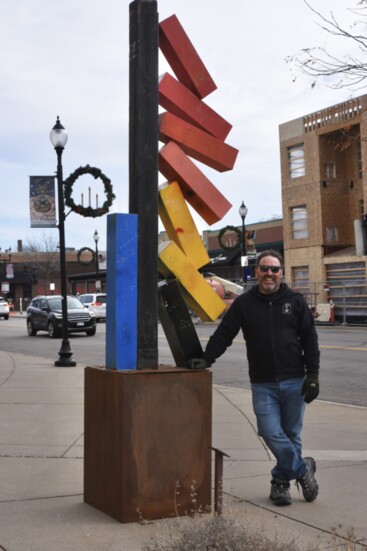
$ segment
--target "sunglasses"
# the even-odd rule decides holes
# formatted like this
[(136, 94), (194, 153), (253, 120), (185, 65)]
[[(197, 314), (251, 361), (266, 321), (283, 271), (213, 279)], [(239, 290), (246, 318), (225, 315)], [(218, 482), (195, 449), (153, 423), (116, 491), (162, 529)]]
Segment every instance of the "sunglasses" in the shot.
[(271, 270), (271, 272), (275, 274), (279, 272), (282, 269), (281, 266), (273, 266), (263, 265), (259, 265), (258, 267), (260, 271), (260, 272), (265, 273), (269, 270)]

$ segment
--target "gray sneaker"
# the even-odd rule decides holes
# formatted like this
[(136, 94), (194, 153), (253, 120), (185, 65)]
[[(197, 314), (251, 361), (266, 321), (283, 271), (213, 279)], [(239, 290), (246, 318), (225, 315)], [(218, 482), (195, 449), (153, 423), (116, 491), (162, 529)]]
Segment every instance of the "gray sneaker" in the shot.
[(277, 479), (271, 479), (271, 490), (269, 498), (274, 502), (274, 504), (279, 506), (290, 505), (292, 504), (292, 499), (290, 495), (289, 488), (290, 490), (290, 485), (289, 481)]
[(303, 476), (296, 479), (296, 484), (299, 490), (299, 484), (302, 488), (303, 498), (308, 502), (312, 502), (317, 498), (319, 487), (314, 475), (316, 471), (316, 464), (315, 460), (311, 457), (305, 457), (304, 460), (307, 466), (307, 471)]

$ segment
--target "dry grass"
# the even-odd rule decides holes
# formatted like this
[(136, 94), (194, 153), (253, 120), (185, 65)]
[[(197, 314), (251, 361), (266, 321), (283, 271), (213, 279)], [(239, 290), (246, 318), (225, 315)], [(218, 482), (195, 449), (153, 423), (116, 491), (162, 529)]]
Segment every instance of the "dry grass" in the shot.
[[(220, 516), (210, 513), (203, 514), (197, 507), (196, 483), (193, 479), (190, 489), (192, 507), (183, 518), (178, 515), (178, 504), (180, 493), (180, 482), (176, 483), (174, 494), (174, 502), (176, 513), (176, 518), (161, 522), (157, 535), (143, 546), (142, 551), (367, 551), (367, 543), (358, 543), (353, 529), (345, 531), (341, 525), (331, 529), (331, 539), (326, 543), (322, 543), (318, 540), (313, 544), (300, 543), (286, 534), (282, 533), (280, 538), (276, 533), (273, 537), (268, 536), (265, 523), (262, 529), (251, 527), (246, 519), (246, 515), (238, 515), (225, 508), (225, 514)], [(145, 521), (141, 517), (140, 521)]]
[(240, 518), (227, 511), (225, 515), (219, 516), (208, 514), (203, 515), (197, 514), (190, 517), (181, 517), (162, 523), (156, 536), (144, 545), (141, 551), (366, 551), (367, 545), (357, 543), (353, 528), (344, 535), (340, 527), (331, 530), (332, 534), (331, 539), (328, 543), (302, 544), (297, 543), (296, 538), (285, 540), (286, 535), (270, 537), (266, 534), (266, 524), (263, 530), (248, 527), (245, 517)]
[(332, 528), (332, 539), (331, 544), (326, 546), (321, 544), (317, 547), (317, 551), (361, 551), (367, 549), (367, 545), (365, 544), (362, 545), (358, 543), (353, 528), (349, 529), (345, 534), (341, 524), (336, 528)]
[(156, 538), (145, 545), (142, 551), (270, 551), (301, 551), (294, 541), (287, 542), (270, 539), (262, 532), (249, 528), (237, 518), (230, 515), (216, 516), (197, 516), (192, 519), (176, 519), (175, 523), (167, 523), (160, 531)]

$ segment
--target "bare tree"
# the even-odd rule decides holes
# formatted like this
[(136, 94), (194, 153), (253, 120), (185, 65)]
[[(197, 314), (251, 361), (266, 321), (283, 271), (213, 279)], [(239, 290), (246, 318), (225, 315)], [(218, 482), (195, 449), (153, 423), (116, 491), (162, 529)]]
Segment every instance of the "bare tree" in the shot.
[(59, 273), (59, 260), (58, 241), (51, 235), (43, 234), (41, 241), (29, 240), (23, 248), (24, 252), (31, 253), (31, 261), (27, 262), (27, 267), (31, 280), (38, 280), (40, 286), (46, 289), (50, 289), (50, 284), (53, 280), (55, 272)]
[[(323, 77), (329, 80), (331, 87), (335, 89), (346, 88), (356, 91), (367, 86), (367, 39), (365, 27), (367, 20), (367, 0), (358, 0), (356, 6), (347, 10), (357, 18), (349, 28), (342, 25), (337, 21), (332, 12), (327, 17), (312, 7), (308, 0), (303, 0), (309, 9), (316, 15), (319, 20), (318, 24), (321, 29), (332, 35), (346, 40), (350, 51), (357, 54), (336, 55), (322, 47), (316, 47), (304, 48), (299, 52), (286, 58), (286, 62), (292, 65), (295, 69), (312, 78), (311, 88), (315, 87), (317, 79)], [(359, 34), (359, 29), (364, 29), (363, 33)], [(296, 76), (292, 79), (296, 81)]]

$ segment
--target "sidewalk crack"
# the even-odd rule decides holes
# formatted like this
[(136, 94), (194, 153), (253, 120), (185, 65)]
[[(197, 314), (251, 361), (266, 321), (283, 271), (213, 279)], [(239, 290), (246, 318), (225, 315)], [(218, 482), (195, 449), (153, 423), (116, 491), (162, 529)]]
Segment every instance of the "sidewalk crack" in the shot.
[(65, 451), (65, 452), (59, 457), (64, 458), (66, 455), (73, 447), (84, 434), (84, 432), (82, 432), (75, 440)]

